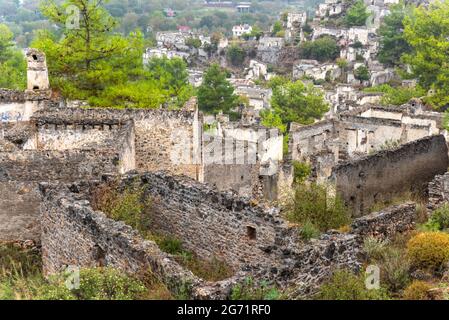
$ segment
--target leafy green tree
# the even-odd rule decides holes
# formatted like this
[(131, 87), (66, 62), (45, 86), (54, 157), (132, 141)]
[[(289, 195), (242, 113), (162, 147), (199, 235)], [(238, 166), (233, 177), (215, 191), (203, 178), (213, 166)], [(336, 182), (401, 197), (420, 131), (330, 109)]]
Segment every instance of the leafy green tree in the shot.
[(189, 84), (187, 68), (185, 61), (179, 58), (168, 59), (166, 56), (162, 58), (154, 58), (149, 61), (145, 75), (138, 80), (107, 87), (98, 97), (92, 97), (89, 101), (96, 106), (103, 107), (113, 106), (123, 108), (157, 108), (163, 105), (167, 108), (174, 109), (182, 107), (187, 100), (193, 95), (193, 87)]
[(283, 31), (283, 25), (281, 21), (276, 21), (273, 26), (272, 29), (272, 36), (276, 36), (279, 32)]
[(202, 43), (200, 39), (198, 38), (191, 37), (191, 38), (186, 39), (186, 45), (190, 47), (195, 48), (197, 49), (201, 47)]
[(257, 25), (254, 25), (250, 34), (246, 34), (243, 36), (245, 39), (254, 38), (258, 41), (263, 34), (263, 30)]
[(412, 52), (403, 56), (404, 62), (409, 64), (412, 70), (412, 74), (419, 80), (419, 84), (426, 90), (432, 89), (432, 95), (425, 100), (436, 108), (441, 108), (449, 105), (449, 6), (449, 2), (445, 1), (443, 2), (434, 2), (427, 7), (421, 6), (414, 9), (412, 16), (406, 16), (404, 20), (405, 29), (404, 34), (406, 40), (412, 48)]
[(300, 81), (277, 85), (273, 89), (273, 94), (271, 103), (274, 110), (281, 118), (283, 123), (297, 122), (303, 124), (310, 124), (317, 120), (322, 118), (325, 113), (330, 110), (328, 104), (324, 101), (323, 92), (311, 85), (306, 85)]
[[(41, 12), (53, 23), (59, 26), (62, 31), (63, 37), (56, 37), (48, 32), (40, 32), (33, 44), (34, 47), (41, 49), (47, 54), (52, 85), (58, 89), (68, 98), (83, 99), (98, 96), (106, 87), (126, 83), (131, 80), (137, 80), (143, 73), (143, 62), (141, 57), (143, 50), (143, 37), (140, 32), (132, 33), (128, 38), (114, 32), (117, 22), (110, 15), (102, 5), (103, 1), (99, 0), (66, 0), (60, 5), (52, 0), (45, 0), (41, 6)], [(79, 28), (67, 27), (66, 22), (71, 20), (71, 14), (66, 12), (66, 7), (73, 5), (80, 9), (81, 16), (79, 22)]]
[(227, 51), (227, 58), (230, 63), (234, 66), (241, 66), (245, 60), (246, 54), (245, 50), (239, 46), (235, 44), (232, 44)]
[(383, 84), (375, 87), (365, 88), (364, 91), (366, 92), (385, 93), (381, 100), (381, 105), (395, 105), (399, 106), (404, 104), (408, 102), (413, 98), (419, 98), (425, 96), (426, 91), (419, 86), (413, 87), (393, 87), (388, 84)]
[(368, 68), (364, 65), (362, 65), (355, 69), (354, 74), (355, 78), (361, 81), (366, 81), (370, 79), (370, 76)]
[(211, 29), (214, 26), (215, 22), (214, 17), (209, 15), (201, 18), (200, 23), (200, 27), (205, 28)]
[(301, 43), (299, 47), (299, 54), (301, 58), (306, 59), (313, 59), (317, 60), (321, 62), (334, 60), (339, 56), (340, 49), (335, 39), (329, 36), (324, 36), (314, 41), (309, 41)]
[(212, 114), (216, 114), (221, 111), (224, 113), (230, 113), (232, 109), (236, 107), (240, 98), (234, 94), (234, 89), (233, 87), (226, 78), (227, 74), (226, 72), (222, 70), (218, 64), (213, 64), (206, 72), (204, 76), (203, 83), (198, 90), (198, 101), (200, 110)]
[(13, 34), (6, 25), (0, 24), (0, 88), (24, 89), (26, 84), (26, 64), (24, 56), (20, 51), (14, 47), (13, 38)]
[(344, 19), (345, 24), (347, 27), (358, 26), (362, 26), (366, 24), (366, 21), (370, 15), (371, 14), (367, 11), (367, 7), (364, 3), (363, 0), (356, 0), (352, 6), (347, 10), (346, 15)]
[(379, 29), (380, 41), (380, 47), (378, 57), (380, 62), (393, 66), (398, 66), (401, 62), (401, 56), (405, 53), (411, 53), (411, 48), (405, 38), (403, 33), (404, 27), (403, 21), (406, 15), (411, 15), (410, 7), (402, 3), (390, 6), (390, 13), (384, 19), (382, 24)]
[(283, 134), (285, 134), (287, 130), (287, 125), (283, 123), (281, 117), (276, 113), (272, 111), (268, 110), (262, 110), (260, 113), (262, 126), (264, 126), (268, 128), (277, 128)]

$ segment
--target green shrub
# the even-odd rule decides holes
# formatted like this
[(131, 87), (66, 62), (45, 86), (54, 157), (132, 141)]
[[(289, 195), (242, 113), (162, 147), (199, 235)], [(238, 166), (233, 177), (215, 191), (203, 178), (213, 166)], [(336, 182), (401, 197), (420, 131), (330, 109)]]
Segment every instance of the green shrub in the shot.
[(242, 65), (245, 59), (246, 55), (246, 51), (241, 47), (235, 44), (233, 44), (228, 48), (227, 53), (227, 58), (230, 63), (234, 66), (237, 67)]
[(163, 237), (154, 237), (154, 240), (161, 250), (167, 253), (174, 255), (179, 255), (185, 253), (185, 251), (182, 246), (182, 242), (178, 239), (173, 237), (165, 236)]
[(404, 290), (403, 297), (404, 300), (431, 300), (430, 293), (429, 295), (429, 291), (433, 287), (428, 283), (421, 281), (414, 281)]
[(363, 91), (367, 92), (384, 93), (384, 95), (381, 100), (381, 105), (402, 105), (408, 102), (413, 98), (418, 98), (426, 95), (426, 91), (418, 86), (410, 88), (411, 87), (393, 87), (388, 84), (382, 84), (382, 85), (366, 88)]
[(381, 275), (383, 283), (385, 283), (387, 288), (391, 291), (396, 292), (406, 287), (410, 281), (410, 262), (406, 254), (403, 250), (393, 247), (389, 247), (383, 252), (383, 256), (381, 266)]
[(339, 196), (333, 196), (328, 194), (328, 186), (313, 183), (309, 185), (302, 184), (295, 186), (294, 195), (292, 201), (286, 215), (288, 220), (302, 225), (306, 223), (312, 223), (315, 227), (324, 232), (330, 229), (337, 229), (342, 226), (349, 224), (350, 220), (350, 216), (346, 207)]
[(262, 282), (258, 285), (254, 282), (252, 278), (246, 278), (244, 283), (234, 286), (232, 290), (230, 299), (233, 300), (277, 300), (281, 299), (281, 295), (279, 291), (276, 287), (270, 286), (266, 282)]
[(150, 230), (151, 222), (151, 215), (148, 213), (151, 208), (151, 203), (150, 199), (144, 197), (144, 188), (134, 184), (125, 188), (121, 193), (117, 182), (111, 182), (96, 189), (93, 194), (92, 203), (94, 209), (102, 211), (110, 218), (117, 221), (121, 221), (130, 226), (141, 234), (141, 236), (147, 239), (151, 239), (152, 237)]
[(355, 69), (354, 72), (354, 77), (359, 80), (364, 81), (366, 81), (370, 79), (369, 69), (366, 66), (362, 65)]
[(25, 277), (29, 275), (33, 275), (40, 272), (42, 265), (42, 260), (39, 251), (34, 249), (23, 249), (13, 244), (5, 244), (0, 246), (0, 279), (14, 275), (19, 274)]
[(449, 261), (449, 234), (438, 232), (428, 232), (424, 233), (421, 233), (410, 239), (407, 245), (407, 253), (411, 260), (413, 266), (424, 269), (435, 271), (441, 270), (444, 265)]
[(320, 232), (311, 222), (307, 221), (302, 226), (299, 231), (300, 235), (300, 236), (302, 239), (307, 241), (308, 240), (319, 237), (320, 233)]
[(308, 164), (303, 162), (297, 161), (293, 161), (294, 183), (296, 184), (300, 184), (306, 181), (309, 177), (312, 171), (311, 166)]
[(135, 300), (139, 299), (145, 294), (146, 290), (145, 285), (141, 281), (129, 276), (118, 270), (107, 268), (97, 268), (93, 269), (82, 269), (80, 272), (80, 285), (79, 289), (69, 290), (65, 284), (65, 277), (62, 275), (58, 275), (50, 279), (50, 283), (42, 288), (37, 298), (45, 300)]
[(425, 230), (432, 231), (441, 231), (445, 230), (449, 228), (449, 206), (448, 204), (444, 204), (444, 205), (433, 212), (428, 222), (423, 225), (423, 229)]
[(344, 22), (347, 27), (358, 26), (362, 26), (366, 24), (366, 21), (370, 15), (369, 10), (368, 12), (367, 7), (364, 2), (365, 1), (359, 0), (357, 0), (353, 2), (351, 6), (347, 9), (346, 14), (344, 17)]
[(388, 245), (388, 241), (386, 241), (373, 237), (370, 236), (365, 239), (364, 240), (363, 246), (363, 250), (366, 255), (368, 260), (374, 259), (375, 260), (381, 260), (383, 257)]
[(316, 298), (320, 300), (385, 300), (389, 297), (383, 289), (375, 290), (370, 290), (366, 289), (365, 282), (362, 276), (358, 276), (347, 270), (338, 270), (333, 275), (330, 281), (321, 286)]

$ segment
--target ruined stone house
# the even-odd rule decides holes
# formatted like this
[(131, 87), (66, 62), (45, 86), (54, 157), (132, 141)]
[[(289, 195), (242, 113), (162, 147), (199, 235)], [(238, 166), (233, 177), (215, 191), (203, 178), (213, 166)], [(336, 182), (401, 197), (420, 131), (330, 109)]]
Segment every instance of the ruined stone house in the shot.
[[(4, 113), (0, 126), (0, 241), (33, 241), (41, 244), (45, 275), (61, 271), (68, 265), (83, 267), (109, 266), (137, 275), (149, 269), (175, 294), (184, 289), (190, 298), (203, 299), (228, 298), (234, 284), (243, 282), (248, 276), (293, 289), (290, 297), (303, 297), (314, 293), (319, 285), (337, 268), (361, 269), (359, 254), (363, 236), (372, 235), (387, 238), (412, 227), (415, 221), (415, 205), (410, 203), (354, 220), (350, 234), (330, 231), (312, 243), (299, 242), (297, 228), (287, 223), (278, 208), (259, 204), (248, 197), (256, 192), (274, 198), (283, 170), (280, 165), (283, 159), (282, 135), (262, 140), (265, 128), (229, 123), (208, 137), (203, 127), (203, 118), (191, 100), (183, 110), (129, 110), (69, 108), (61, 101), (53, 98), (46, 84), (45, 55), (32, 49), (28, 54), (30, 68), (29, 89), (25, 92), (2, 90), (0, 94), (0, 112)], [(437, 115), (428, 113), (417, 106), (410, 105), (397, 110), (374, 107), (360, 109), (311, 126), (292, 128), (291, 159), (323, 162), (316, 177), (328, 175), (327, 160), (342, 192), (348, 192), (352, 182), (341, 178), (355, 176), (363, 166), (379, 166), (390, 159), (406, 160), (415, 175), (413, 183), (421, 183), (448, 168), (444, 137), (432, 134), (442, 133)], [(161, 232), (179, 237), (187, 248), (207, 258), (218, 257), (232, 267), (234, 274), (228, 279), (212, 283), (199, 278), (158, 247), (154, 242), (145, 240), (124, 223), (111, 220), (92, 206), (92, 194), (102, 185), (118, 178), (120, 189), (137, 182), (151, 200), (154, 226)], [(375, 148), (386, 140), (386, 133), (410, 143), (377, 161), (374, 157), (336, 167), (338, 161)], [(376, 197), (381, 190), (367, 183), (367, 197)], [(207, 139), (212, 139), (225, 149), (217, 149), (202, 143)], [(436, 159), (435, 166), (421, 176), (423, 165)], [(219, 164), (205, 161), (209, 156), (223, 159)], [(369, 179), (382, 179), (363, 168)], [(247, 157), (254, 157), (255, 162), (245, 163)], [(356, 202), (367, 202), (366, 198), (357, 197)], [(33, 54), (41, 64), (36, 66)]]

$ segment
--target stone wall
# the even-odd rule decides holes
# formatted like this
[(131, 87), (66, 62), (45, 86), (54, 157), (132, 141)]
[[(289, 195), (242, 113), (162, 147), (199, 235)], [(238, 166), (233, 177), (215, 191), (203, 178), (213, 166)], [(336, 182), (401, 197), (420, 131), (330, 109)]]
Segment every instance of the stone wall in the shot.
[(197, 253), (203, 258), (218, 256), (234, 267), (236, 272), (235, 277), (216, 283), (206, 283), (178, 265), (171, 256), (164, 253), (151, 241), (145, 241), (134, 231), (122, 223), (110, 220), (100, 212), (93, 210), (87, 200), (91, 191), (100, 183), (79, 183), (71, 185), (51, 184), (44, 183), (39, 186), (45, 198), (41, 207), (43, 263), (46, 274), (57, 272), (69, 265), (75, 265), (80, 267), (109, 266), (138, 275), (149, 268), (176, 294), (183, 285), (188, 284), (191, 298), (228, 298), (232, 286), (251, 275), (256, 281), (265, 280), (285, 288), (295, 288), (293, 296), (309, 296), (338, 268), (347, 268), (358, 272), (361, 268), (360, 249), (364, 236), (371, 234), (378, 237), (388, 238), (411, 227), (416, 216), (414, 203), (394, 207), (354, 222), (352, 233), (344, 234), (332, 231), (311, 242), (303, 243), (297, 238), (297, 229), (289, 226), (278, 214), (275, 208), (261, 208), (231, 193), (221, 193), (184, 177), (174, 177), (161, 172), (141, 175), (128, 175), (122, 182), (122, 187), (138, 181), (144, 186), (146, 194), (153, 197), (153, 222), (158, 229), (181, 239), (186, 248)]
[(449, 164), (448, 149), (443, 135), (428, 137), (405, 144), (396, 149), (383, 151), (357, 160), (346, 162), (336, 166), (333, 170), (331, 180), (336, 184), (337, 192), (341, 195), (345, 202), (353, 211), (355, 217), (365, 214), (375, 202), (389, 200), (394, 196), (409, 191), (422, 191), (426, 189), (426, 185), (438, 174), (446, 172)]
[[(39, 215), (39, 206), (41, 199), (37, 187), (37, 183), (43, 181), (60, 181), (69, 182), (95, 179), (106, 173), (115, 174), (124, 172), (130, 160), (126, 160), (127, 148), (120, 149), (122, 150), (106, 149), (76, 150), (53, 151), (45, 150), (14, 150), (10, 152), (0, 152), (0, 241), (19, 241), (32, 240), (36, 242), (40, 242)], [(126, 140), (126, 135), (121, 138)]]
[(355, 219), (351, 226), (351, 232), (347, 234), (331, 231), (303, 246), (299, 250), (287, 252), (289, 259), (285, 259), (286, 264), (277, 281), (282, 285), (295, 284), (295, 289), (291, 294), (291, 298), (306, 298), (316, 293), (322, 283), (328, 279), (336, 270), (347, 269), (356, 272), (363, 271), (363, 252), (362, 248), (364, 239), (368, 236), (373, 236), (377, 238), (391, 240), (396, 234), (408, 231), (413, 229), (417, 219), (415, 203), (407, 203), (402, 205), (394, 206), (361, 218)]
[[(198, 180), (200, 172), (199, 164), (201, 160), (199, 144), (201, 137), (202, 122), (200, 121), (198, 112), (185, 110), (177, 111), (145, 109), (144, 110), (134, 109), (119, 110), (115, 109), (77, 109), (56, 109), (37, 112), (33, 118), (39, 125), (47, 123), (58, 124), (76, 123), (80, 125), (89, 126), (109, 125), (111, 126), (122, 125), (131, 121), (134, 125), (135, 138), (134, 142), (136, 169), (142, 172), (148, 171), (167, 170), (175, 174), (183, 174)], [(185, 158), (181, 155), (185, 150), (189, 153)], [(188, 145), (186, 149), (179, 149)]]
[(438, 175), (429, 183), (428, 188), (428, 197), (429, 195), (428, 209), (433, 211), (437, 209), (444, 204), (449, 202), (449, 173), (445, 173), (444, 175)]
[(276, 209), (267, 210), (254, 205), (246, 199), (238, 197), (234, 192), (219, 192), (207, 186), (192, 180), (179, 177), (173, 177), (164, 173), (145, 174), (142, 178), (146, 190), (153, 200), (152, 205), (152, 220), (153, 226), (156, 230), (165, 234), (174, 236), (182, 241), (186, 248), (195, 252), (201, 256), (208, 259), (215, 257), (223, 259), (230, 265), (238, 269), (245, 265), (270, 265), (279, 263), (279, 257), (276, 253), (286, 244), (286, 240), (277, 237), (281, 229), (289, 230)]
[(37, 184), (32, 182), (15, 182), (1, 181), (0, 186), (0, 242), (21, 241), (33, 240), (36, 243), (40, 242), (39, 206), (41, 199)]
[(14, 90), (0, 89), (0, 123), (28, 121), (33, 114), (33, 113), (46, 107), (55, 105), (57, 102), (52, 100), (51, 93), (50, 91), (18, 91)]
[(340, 113), (337, 118), (323, 121), (307, 126), (292, 124), (290, 131), (290, 150), (292, 159), (311, 163), (314, 169), (315, 179), (319, 181), (329, 178), (332, 167), (341, 161), (347, 160), (370, 154), (393, 145), (408, 143), (428, 136), (440, 134), (447, 136), (447, 132), (441, 125), (441, 116), (432, 112), (417, 113), (412, 106), (407, 105), (399, 107), (386, 107), (367, 105), (353, 110)]
[(45, 200), (41, 205), (42, 243), (42, 255), (44, 271), (46, 275), (62, 271), (68, 266), (91, 267), (106, 266), (116, 268), (136, 276), (142, 276), (149, 271), (162, 280), (169, 290), (176, 294), (182, 293), (184, 289), (191, 298), (200, 299), (222, 299), (228, 296), (232, 286), (236, 280), (232, 278), (228, 280), (211, 284), (200, 279), (174, 261), (171, 256), (161, 251), (154, 242), (144, 240), (130, 227), (121, 222), (117, 222), (107, 218), (104, 214), (94, 211), (90, 206), (88, 201), (80, 199), (79, 194), (71, 193), (66, 186), (43, 183), (40, 187)]
[(0, 152), (0, 182), (14, 181), (29, 182), (52, 181), (63, 181), (68, 182), (99, 177), (103, 174), (110, 173), (112, 174), (120, 172), (120, 153), (114, 150), (105, 149), (103, 150), (91, 150), (51, 151), (32, 151)]

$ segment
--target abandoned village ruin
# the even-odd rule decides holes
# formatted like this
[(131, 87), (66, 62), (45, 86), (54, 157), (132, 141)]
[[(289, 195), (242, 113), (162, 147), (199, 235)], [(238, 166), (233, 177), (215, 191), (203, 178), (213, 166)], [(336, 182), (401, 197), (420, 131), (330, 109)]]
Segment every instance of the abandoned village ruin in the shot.
[[(305, 37), (302, 30), (307, 18), (305, 13), (288, 14), (286, 38), (261, 37), (258, 48), (258, 60), (251, 60), (247, 79), (231, 79), (237, 91), (247, 95), (254, 109), (240, 121), (234, 122), (222, 115), (214, 117), (203, 115), (198, 109), (196, 98), (192, 98), (181, 110), (153, 109), (98, 109), (81, 106), (54, 95), (50, 87), (45, 54), (35, 49), (27, 50), (28, 82), (26, 91), (0, 90), (0, 242), (36, 243), (41, 249), (45, 275), (54, 274), (71, 265), (82, 267), (110, 266), (136, 275), (149, 269), (174, 293), (186, 290), (191, 299), (226, 299), (233, 286), (249, 276), (295, 289), (290, 293), (292, 298), (310, 296), (335, 269), (342, 268), (359, 271), (363, 268), (360, 254), (363, 238), (369, 235), (387, 239), (414, 227), (416, 220), (416, 203), (408, 202), (371, 213), (370, 209), (376, 202), (388, 200), (405, 192), (416, 192), (429, 196), (429, 211), (449, 200), (449, 168), (448, 133), (442, 125), (442, 114), (427, 110), (418, 98), (398, 107), (380, 106), (379, 95), (355, 91), (352, 87), (356, 81), (350, 71), (345, 76), (345, 83), (325, 92), (332, 109), (324, 119), (310, 125), (291, 124), (288, 133), (290, 138), (288, 152), (283, 151), (283, 136), (278, 130), (265, 128), (255, 121), (259, 111), (268, 107), (271, 92), (250, 83), (250, 79), (270, 76), (265, 63), (279, 58), (284, 41)], [(209, 282), (196, 276), (159, 248), (155, 242), (143, 239), (138, 232), (125, 224), (111, 219), (94, 207), (92, 195), (103, 186), (114, 181), (120, 191), (136, 184), (151, 201), (153, 227), (160, 233), (177, 236), (186, 248), (205, 258), (219, 257), (232, 267), (235, 275), (223, 281)], [(353, 220), (348, 233), (332, 230), (307, 243), (301, 242), (296, 228), (285, 219), (279, 205), (283, 197), (291, 191), (294, 177), (294, 161), (309, 163), (312, 169), (310, 181), (331, 184), (350, 209)], [(321, 27), (313, 30), (313, 39), (327, 33), (347, 42), (342, 53), (357, 68), (356, 54), (365, 57), (371, 71), (370, 85), (385, 83), (393, 77), (393, 71), (380, 68), (378, 62), (372, 60), (378, 45), (368, 27), (341, 30)], [(304, 60), (293, 67), (293, 76), (298, 79), (305, 75), (315, 78), (340, 77), (339, 68), (333, 64), (321, 64), (314, 60)], [(144, 59), (162, 55), (183, 56), (173, 48), (182, 38), (161, 32), (158, 36), (158, 49), (147, 50)], [(340, 1), (327, 0), (317, 8), (316, 20), (340, 14), (345, 7)], [(378, 27), (388, 1), (373, 1), (374, 20), (372, 28)], [(361, 41), (362, 49), (348, 46), (351, 41)], [(215, 120), (217, 126), (211, 129), (206, 125)], [(384, 149), (385, 144), (395, 144), (393, 148)]]

